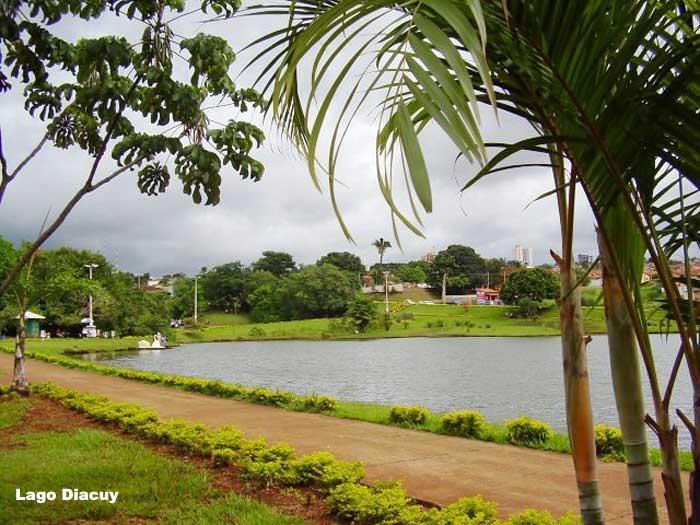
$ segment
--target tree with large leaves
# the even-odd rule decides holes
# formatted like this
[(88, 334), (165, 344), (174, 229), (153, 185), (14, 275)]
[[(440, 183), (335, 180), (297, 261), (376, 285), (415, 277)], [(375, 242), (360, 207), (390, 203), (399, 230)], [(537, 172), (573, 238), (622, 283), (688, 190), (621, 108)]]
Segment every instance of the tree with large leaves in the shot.
[[(699, 135), (698, 102), (698, 36), (693, 29), (693, 17), (698, 17), (698, 2), (684, 2), (679, 16), (676, 2), (660, 2), (602, 0), (591, 2), (426, 0), (405, 2), (338, 0), (281, 2), (259, 8), (259, 12), (273, 12), (283, 5), (290, 13), (287, 29), (270, 35), (270, 47), (257, 58), (273, 56), (269, 83), (274, 115), (308, 159), (312, 179), (317, 180), (319, 163), (327, 169), (333, 205), (348, 236), (333, 193), (338, 155), (348, 126), (359, 110), (381, 92), (377, 139), (377, 173), (381, 190), (392, 211), (392, 219), (419, 233), (418, 203), (429, 213), (432, 208), (430, 182), (418, 135), (429, 123), (442, 129), (465, 158), (480, 163), (481, 169), (467, 187), (489, 174), (525, 165), (552, 167), (561, 226), (563, 254), (554, 254), (562, 274), (561, 312), (568, 416), (584, 522), (601, 524), (603, 516), (597, 492), (585, 364), (585, 338), (580, 325), (580, 301), (571, 248), (576, 187), (582, 188), (595, 214), (611, 273), (622, 283), (622, 300), (629, 315), (653, 392), (655, 419), (646, 417), (660, 436), (667, 506), (672, 524), (686, 523), (674, 429), (670, 423), (668, 405), (677, 366), (662, 397), (640, 301), (636, 301), (604, 218), (619, 195), (658, 271), (682, 340), (680, 356), (685, 357), (694, 384), (696, 400), (700, 400), (699, 347), (693, 319), (698, 315), (689, 301), (685, 318), (668, 263), (669, 245), (687, 251), (688, 227), (697, 215), (697, 208), (681, 207), (677, 198), (668, 198), (668, 178), (676, 175), (697, 187), (699, 157), (693, 149)], [(528, 120), (537, 134), (514, 144), (483, 144), (478, 106), (481, 101)], [(635, 523), (655, 523), (657, 519), (646, 457), (639, 466), (628, 464)], [(349, 84), (338, 123), (331, 126), (332, 138), (325, 163), (318, 147), (331, 101), (341, 96), (343, 83)], [(395, 204), (393, 165), (404, 167), (413, 221)], [(299, 78), (303, 58), (317, 48), (307, 101), (302, 99)], [(697, 477), (700, 466), (700, 401), (694, 401), (696, 424), (685, 418), (692, 434)], [(508, 163), (517, 152), (540, 155), (541, 160)], [(691, 486), (692, 522), (699, 522), (698, 496)], [(318, 95), (330, 70), (340, 73), (323, 96)], [(488, 161), (489, 146), (501, 149)], [(365, 74), (352, 74), (364, 61)], [(639, 374), (631, 362), (627, 373)], [(352, 53), (340, 53), (354, 42)], [(666, 221), (658, 221), (660, 209)]]
[[(11, 183), (23, 175), (42, 149), (50, 145), (61, 149), (76, 148), (82, 150), (90, 161), (83, 183), (55, 218), (46, 227), (0, 283), (0, 295), (12, 285), (32, 256), (61, 225), (81, 199), (127, 172), (137, 170), (137, 184), (142, 193), (152, 196), (164, 192), (170, 183), (172, 169), (194, 202), (215, 205), (220, 201), (221, 172), (225, 167), (257, 182), (263, 174), (263, 166), (250, 156), (251, 150), (264, 139), (262, 131), (245, 120), (232, 119), (222, 124), (209, 118), (208, 111), (223, 104), (233, 106), (242, 112), (262, 104), (262, 99), (254, 90), (238, 88), (228, 72), (236, 56), (224, 38), (200, 33), (190, 39), (180, 35), (175, 25), (186, 15), (213, 13), (224, 19), (232, 17), (240, 6), (240, 0), (203, 0), (198, 8), (185, 14), (185, 2), (181, 0), (133, 1), (126, 0), (77, 2), (66, 0), (52, 2), (11, 0), (0, 3), (0, 91), (23, 89), (26, 111), (43, 124), (43, 135), (37, 138), (37, 146), (23, 158), (9, 159), (2, 147), (2, 134), (0, 130), (0, 204)], [(134, 43), (119, 35), (107, 35), (70, 42), (57, 36), (58, 30), (76, 20), (100, 20), (110, 12), (125, 24), (143, 27), (142, 37)], [(177, 59), (189, 70), (189, 75), (179, 79)]]

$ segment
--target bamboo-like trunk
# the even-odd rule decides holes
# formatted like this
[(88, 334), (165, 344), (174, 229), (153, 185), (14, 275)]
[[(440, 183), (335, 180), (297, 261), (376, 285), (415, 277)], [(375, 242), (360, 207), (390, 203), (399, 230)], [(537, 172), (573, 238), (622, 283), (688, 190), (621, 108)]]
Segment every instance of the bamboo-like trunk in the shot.
[(25, 354), (26, 332), (24, 316), (25, 312), (21, 311), (19, 316), (18, 329), (15, 346), (13, 378), (11, 389), (23, 395), (27, 395), (30, 391), (25, 368)]
[(625, 304), (622, 289), (622, 283), (610, 264), (604, 242), (600, 237), (598, 242), (603, 272), (603, 285), (610, 363), (618, 416), (624, 442), (629, 486), (634, 523), (638, 525), (658, 525), (658, 516), (651, 469), (648, 453), (644, 400), (639, 359), (634, 328)]
[(584, 332), (581, 310), (581, 299), (575, 271), (570, 261), (557, 258), (561, 272), (561, 293), (560, 316), (567, 423), (578, 487), (581, 516), (585, 525), (599, 525), (605, 523), (604, 515), (598, 481), (598, 474), (592, 411), (587, 363), (587, 339)]

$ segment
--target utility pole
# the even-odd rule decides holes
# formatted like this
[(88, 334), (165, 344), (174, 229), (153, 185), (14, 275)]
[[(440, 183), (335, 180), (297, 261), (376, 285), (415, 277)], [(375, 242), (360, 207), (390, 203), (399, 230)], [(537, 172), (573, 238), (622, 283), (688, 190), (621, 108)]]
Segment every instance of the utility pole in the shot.
[(195, 284), (194, 289), (194, 324), (196, 325), (198, 321), (198, 276), (195, 276), (194, 281)]
[[(89, 323), (87, 333), (88, 337), (93, 337), (96, 335), (93, 314), (93, 300), (92, 293), (90, 293), (89, 298)], [(98, 264), (90, 263), (92, 264), (85, 264), (84, 267), (88, 268), (90, 282), (93, 278), (93, 269), (98, 267)]]
[(385, 292), (385, 313), (389, 315), (389, 310), (388, 291), (388, 278), (389, 272), (384, 272)]
[(442, 289), (442, 303), (445, 304), (446, 302), (446, 290), (447, 276), (447, 272), (443, 272)]

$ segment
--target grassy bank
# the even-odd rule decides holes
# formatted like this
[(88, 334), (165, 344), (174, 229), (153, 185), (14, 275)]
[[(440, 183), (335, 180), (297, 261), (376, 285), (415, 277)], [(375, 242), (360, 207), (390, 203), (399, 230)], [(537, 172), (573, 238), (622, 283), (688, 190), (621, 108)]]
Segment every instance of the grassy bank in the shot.
[[(354, 333), (341, 329), (337, 319), (315, 319), (269, 323), (249, 323), (246, 316), (221, 313), (208, 313), (203, 318), (212, 324), (197, 329), (185, 328), (173, 331), (170, 341), (177, 344), (226, 341), (289, 340), (340, 340), (415, 337), (481, 336), (501, 337), (556, 336), (560, 334), (558, 307), (544, 309), (536, 319), (524, 319), (510, 317), (514, 309), (504, 306), (473, 306), (437, 305), (410, 305), (404, 310), (413, 314), (414, 319), (404, 323), (395, 323), (387, 330), (376, 326), (364, 333)], [(53, 339), (44, 341), (33, 339), (28, 341), (28, 350), (49, 354), (97, 352), (111, 352), (137, 348), (139, 339), (145, 338), (150, 340), (150, 336), (128, 337), (113, 339)], [(603, 306), (584, 308), (584, 320), (587, 332), (591, 334), (606, 333)], [(658, 308), (651, 306), (647, 310), (650, 331), (659, 331), (663, 314)], [(9, 349), (13, 347), (13, 339), (0, 340), (0, 348)]]
[[(10, 399), (0, 402), (0, 422), (14, 421), (8, 428), (12, 431), (10, 441), (3, 443), (0, 458), (0, 523), (82, 523), (109, 520), (115, 523), (203, 524), (234, 522), (243, 525), (305, 525), (303, 520), (282, 515), (267, 506), (239, 495), (217, 489), (207, 471), (180, 460), (161, 456), (135, 441), (116, 436), (106, 431), (81, 425), (79, 419), (59, 419), (58, 414), (42, 417), (42, 427), (50, 427), (51, 431), (34, 431), (32, 421), (21, 422), (31, 401)], [(88, 491), (119, 491), (116, 504), (101, 501), (61, 501), (61, 490), (65, 487)], [(27, 491), (56, 491), (57, 500), (40, 504), (15, 500), (15, 488)]]

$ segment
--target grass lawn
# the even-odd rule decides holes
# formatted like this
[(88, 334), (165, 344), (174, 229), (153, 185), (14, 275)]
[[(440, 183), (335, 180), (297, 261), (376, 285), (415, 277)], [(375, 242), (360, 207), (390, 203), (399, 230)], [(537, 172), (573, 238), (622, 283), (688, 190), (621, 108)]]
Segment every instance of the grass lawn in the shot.
[[(177, 332), (176, 336), (179, 343), (233, 340), (296, 339), (350, 339), (400, 337), (479, 336), (559, 336), (559, 311), (555, 306), (544, 309), (536, 319), (508, 318), (507, 313), (512, 312), (512, 308), (504, 306), (464, 306), (436, 304), (432, 305), (412, 305), (405, 307), (404, 311), (411, 312), (415, 318), (406, 324), (394, 323), (388, 331), (381, 327), (375, 327), (360, 335), (337, 329), (338, 320), (316, 319), (272, 323), (242, 324), (227, 326), (212, 326), (198, 330), (184, 329)], [(603, 306), (584, 307), (583, 315), (587, 331), (593, 334), (606, 332)], [(658, 308), (650, 307), (647, 312), (651, 330), (658, 330), (663, 314)], [(390, 303), (392, 309), (400, 307), (401, 303)], [(378, 304), (379, 311), (384, 305)]]
[[(0, 457), (0, 524), (57, 523), (95, 523), (110, 519), (115, 523), (133, 523), (154, 522), (162, 524), (190, 524), (235, 523), (241, 525), (304, 525), (304, 520), (284, 516), (267, 506), (235, 494), (225, 493), (215, 488), (207, 471), (179, 460), (161, 456), (137, 442), (122, 438), (105, 431), (86, 428), (57, 431), (24, 433), (16, 414), (30, 402), (25, 400), (0, 401), (0, 421), (15, 420), (10, 445), (5, 441)], [(119, 491), (117, 503), (77, 501), (61, 501), (60, 490), (65, 487), (88, 491)], [(17, 486), (24, 491), (56, 491), (57, 500), (42, 504), (14, 499)]]
[(211, 326), (218, 326), (237, 325), (251, 323), (248, 314), (242, 313), (236, 314), (216, 311), (204, 312), (200, 317), (201, 321)]

